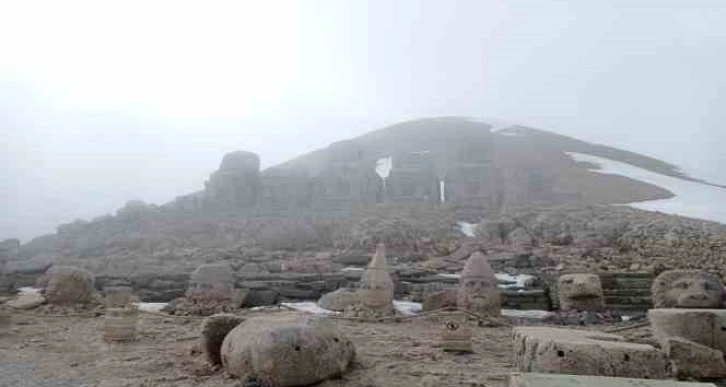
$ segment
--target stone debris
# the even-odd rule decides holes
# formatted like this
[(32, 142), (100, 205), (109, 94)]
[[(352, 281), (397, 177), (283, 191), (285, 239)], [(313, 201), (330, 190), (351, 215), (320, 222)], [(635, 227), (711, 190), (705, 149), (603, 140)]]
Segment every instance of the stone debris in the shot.
[(510, 387), (717, 387), (710, 383), (698, 383), (682, 382), (666, 380), (655, 380), (591, 376), (560, 375), (532, 373), (513, 374), (510, 379)]
[(596, 274), (567, 274), (559, 277), (557, 285), (558, 294), (560, 309), (564, 311), (574, 310), (579, 311), (602, 311), (604, 308), (604, 300), (603, 291), (600, 279)]
[(355, 347), (337, 328), (331, 321), (316, 318), (304, 319), (296, 316), (288, 317), (261, 316), (248, 319), (236, 327), (225, 337), (221, 350), (222, 364), (228, 375), (245, 380), (253, 378), (259, 380), (261, 384), (282, 387), (311, 385), (342, 374), (348, 369), (355, 357)]
[(517, 327), (514, 331), (515, 365), (521, 372), (534, 372), (579, 375), (626, 377), (638, 377), (652, 379), (665, 379), (670, 377), (670, 365), (664, 353), (649, 345), (629, 343), (625, 342), (621, 336), (589, 331), (543, 327)]
[(66, 266), (53, 266), (46, 272), (44, 281), (45, 283), (44, 294), (49, 304), (59, 305), (86, 304), (93, 302), (95, 293), (94, 282), (94, 276), (87, 270)]
[(724, 285), (717, 275), (699, 270), (671, 270), (661, 273), (655, 280), (652, 287), (652, 295), (655, 308), (698, 308), (715, 309), (724, 308)]
[(497, 316), (501, 314), (501, 295), (495, 274), (487, 259), (481, 252), (477, 251), (472, 254), (468, 260), (463, 270), (457, 292), (457, 304), (460, 309), (463, 309), (479, 315), (490, 315)]
[(220, 351), (223, 341), (227, 334), (244, 321), (243, 317), (238, 316), (231, 314), (216, 314), (205, 319), (202, 324), (201, 333), (201, 344), (202, 350), (207, 359), (207, 361), (213, 365), (222, 364)]
[(350, 306), (360, 302), (360, 298), (357, 291), (345, 288), (341, 288), (333, 292), (323, 295), (318, 301), (318, 306), (324, 309), (341, 312)]

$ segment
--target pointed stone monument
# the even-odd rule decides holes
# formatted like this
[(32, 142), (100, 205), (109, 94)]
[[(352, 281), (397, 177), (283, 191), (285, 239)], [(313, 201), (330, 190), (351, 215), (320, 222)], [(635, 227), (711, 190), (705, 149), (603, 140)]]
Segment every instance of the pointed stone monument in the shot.
[(466, 264), (462, 274), (457, 292), (457, 306), (460, 308), (482, 316), (499, 316), (501, 313), (501, 296), (496, 277), (492, 268), (484, 254), (477, 251), (471, 255)]
[(359, 293), (362, 304), (367, 307), (374, 310), (393, 310), (394, 286), (391, 276), (388, 271), (384, 244), (380, 243), (377, 246), (376, 251), (361, 279)]

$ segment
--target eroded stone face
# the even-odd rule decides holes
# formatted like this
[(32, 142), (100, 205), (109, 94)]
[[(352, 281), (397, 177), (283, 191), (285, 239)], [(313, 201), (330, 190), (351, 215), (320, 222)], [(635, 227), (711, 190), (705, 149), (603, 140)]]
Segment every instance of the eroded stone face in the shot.
[(501, 296), (497, 280), (491, 267), (485, 256), (480, 252), (475, 252), (468, 260), (463, 272), (457, 291), (457, 303), (458, 307), (480, 315), (499, 315), (501, 312)]
[(205, 302), (208, 301), (223, 301), (230, 300), (234, 293), (235, 280), (232, 268), (226, 263), (201, 264), (192, 274), (186, 296), (192, 300)]
[(655, 280), (652, 288), (652, 292), (655, 308), (708, 308), (719, 309), (724, 307), (724, 286), (720, 279), (715, 275), (699, 270), (672, 270), (661, 273)]
[(596, 274), (567, 274), (560, 277), (557, 285), (559, 302), (561, 310), (596, 311), (604, 309), (603, 291), (600, 279)]

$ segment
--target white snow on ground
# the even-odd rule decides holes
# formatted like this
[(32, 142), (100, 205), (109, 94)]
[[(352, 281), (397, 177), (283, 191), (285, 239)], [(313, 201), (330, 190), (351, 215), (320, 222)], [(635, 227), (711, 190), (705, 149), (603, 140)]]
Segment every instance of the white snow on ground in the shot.
[[(320, 307), (315, 302), (297, 302), (295, 303), (283, 303), (284, 306), (303, 312), (321, 316), (332, 315), (339, 315), (340, 312), (331, 311)], [(536, 319), (543, 319), (551, 316), (553, 312), (538, 310), (522, 310), (502, 309), (502, 316), (521, 318)], [(406, 316), (413, 316), (422, 313), (422, 304), (420, 303), (405, 301), (394, 301), (394, 307), (402, 314)]]
[(340, 313), (319, 307), (316, 302), (295, 302), (293, 303), (280, 303), (284, 306), (296, 310), (313, 314), (318, 315), (335, 315)]
[[(534, 276), (525, 274), (514, 275), (510, 275), (505, 273), (495, 273), (497, 280), (503, 282), (508, 282), (505, 284), (500, 284), (499, 287), (504, 289), (517, 288), (524, 288), (527, 281), (534, 279)], [(443, 273), (438, 275), (446, 278), (454, 278), (459, 279), (462, 275), (459, 273), (453, 274), (447, 273)]]
[(167, 303), (150, 303), (143, 302), (139, 303), (133, 303), (131, 304), (137, 306), (139, 310), (147, 312), (160, 313), (163, 308), (169, 304)]
[(457, 224), (461, 232), (468, 237), (475, 237), (475, 232), (476, 224), (471, 223), (461, 221), (463, 222), (457, 222)]
[(554, 313), (549, 311), (541, 310), (525, 310), (507, 309), (503, 309), (501, 314), (508, 317), (521, 318), (540, 319), (544, 319), (553, 315)]
[(669, 199), (655, 200), (632, 203), (628, 203), (629, 206), (645, 210), (657, 211), (724, 223), (726, 223), (726, 206), (721, 205), (726, 202), (726, 189), (667, 176), (653, 172), (624, 163), (586, 154), (567, 152), (575, 161), (589, 162), (599, 165), (600, 169), (595, 169), (591, 171), (606, 174), (620, 175), (659, 186), (672, 192), (676, 197)]
[(422, 304), (420, 303), (405, 301), (394, 301), (394, 307), (401, 313), (406, 316), (415, 315), (422, 311)]
[(340, 270), (343, 271), (362, 271), (366, 270), (364, 268), (356, 267), (346, 267)]
[(22, 287), (18, 289), (19, 293), (19, 295), (34, 294), (39, 294), (42, 289), (30, 287)]

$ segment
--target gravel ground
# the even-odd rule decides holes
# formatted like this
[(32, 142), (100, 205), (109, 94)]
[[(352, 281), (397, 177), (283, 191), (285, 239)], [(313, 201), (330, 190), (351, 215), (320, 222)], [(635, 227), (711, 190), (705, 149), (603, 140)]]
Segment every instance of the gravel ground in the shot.
[(38, 377), (35, 371), (35, 366), (32, 362), (22, 361), (14, 361), (3, 358), (0, 362), (0, 387), (83, 387), (85, 384), (76, 381), (55, 379), (43, 379)]

